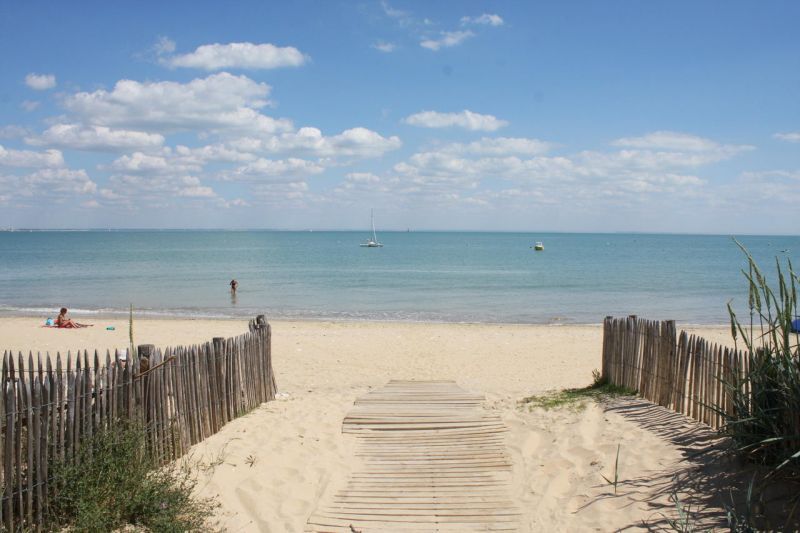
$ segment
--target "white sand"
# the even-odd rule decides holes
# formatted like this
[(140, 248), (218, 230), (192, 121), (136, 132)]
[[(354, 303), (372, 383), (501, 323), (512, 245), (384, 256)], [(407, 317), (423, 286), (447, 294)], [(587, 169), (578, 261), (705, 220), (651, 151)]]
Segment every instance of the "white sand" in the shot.
[[(462, 387), (486, 394), (487, 408), (498, 410), (509, 427), (507, 442), (514, 462), (513, 493), (523, 511), (525, 531), (610, 530), (641, 527), (643, 521), (658, 522), (666, 514), (675, 515), (667, 482), (673, 474), (691, 466), (682, 449), (652, 427), (590, 402), (582, 409), (530, 410), (518, 403), (523, 397), (549, 390), (589, 385), (592, 370), (600, 367), (602, 328), (595, 326), (472, 325), (385, 323), (273, 322), (273, 361), (281, 398), (239, 419), (194, 448), (191, 459), (202, 463), (200, 495), (219, 497), (221, 525), (228, 531), (302, 531), (320, 496), (346, 478), (354, 441), (341, 434), (341, 421), (357, 396), (385, 384), (389, 379), (455, 379)], [(40, 328), (41, 319), (0, 318), (0, 343), (4, 349), (55, 351), (88, 347), (103, 349), (128, 345), (126, 319), (96, 319), (93, 329), (61, 330)], [(141, 320), (135, 322), (135, 342), (163, 346), (207, 341), (214, 336), (234, 336), (247, 330), (245, 320)], [(728, 327), (692, 329), (711, 341), (730, 344)], [(620, 456), (618, 495), (601, 477), (614, 477), (614, 462), (618, 444)]]

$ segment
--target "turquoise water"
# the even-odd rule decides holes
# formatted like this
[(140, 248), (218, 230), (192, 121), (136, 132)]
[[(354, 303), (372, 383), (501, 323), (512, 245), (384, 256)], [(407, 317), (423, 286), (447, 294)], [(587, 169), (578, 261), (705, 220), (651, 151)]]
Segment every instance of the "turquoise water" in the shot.
[[(0, 232), (0, 314), (53, 315), (57, 307), (68, 306), (73, 314), (126, 312), (131, 302), (140, 314), (213, 317), (250, 315), (265, 312), (269, 317), (517, 323), (598, 323), (607, 315), (633, 315), (711, 325), (727, 321), (726, 303), (732, 298), (737, 306), (746, 303), (746, 285), (742, 274), (743, 256), (730, 237), (633, 234), (537, 234), (523, 233), (383, 232), (379, 236), (385, 247), (370, 249), (357, 246), (367, 235), (351, 232), (186, 231), (101, 231), (93, 232)], [(763, 266), (772, 271), (775, 257), (800, 259), (800, 237), (790, 236), (740, 237)], [(228, 283), (232, 277), (240, 281), (237, 298), (231, 298)], [(545, 252), (535, 252), (529, 247), (538, 239), (545, 243)]]

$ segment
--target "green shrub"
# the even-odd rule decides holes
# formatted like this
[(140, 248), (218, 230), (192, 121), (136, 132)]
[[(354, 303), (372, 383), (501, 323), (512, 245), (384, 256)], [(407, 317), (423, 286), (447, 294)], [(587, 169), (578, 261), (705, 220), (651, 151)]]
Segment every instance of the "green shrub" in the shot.
[(795, 476), (800, 465), (800, 351), (797, 334), (792, 332), (792, 321), (797, 314), (797, 291), (798, 279), (789, 260), (785, 269), (776, 258), (778, 293), (774, 292), (751, 255), (740, 245), (748, 259), (748, 269), (743, 272), (749, 284), (749, 324), (741, 324), (729, 303), (732, 333), (735, 342), (742, 341), (749, 354), (749, 372), (725, 385), (734, 402), (734, 413), (727, 416), (724, 432), (732, 438), (737, 450), (753, 461), (768, 466), (770, 476), (780, 473)]
[(107, 532), (130, 524), (159, 532), (208, 531), (208, 523), (215, 507), (213, 500), (192, 498), (192, 493), (196, 482), (187, 466), (175, 465), (159, 466), (145, 454), (145, 431), (136, 427), (117, 427), (97, 434), (80, 448), (75, 461), (67, 461), (55, 465), (48, 514), (50, 527), (54, 529), (68, 527), (77, 531), (96, 532)]

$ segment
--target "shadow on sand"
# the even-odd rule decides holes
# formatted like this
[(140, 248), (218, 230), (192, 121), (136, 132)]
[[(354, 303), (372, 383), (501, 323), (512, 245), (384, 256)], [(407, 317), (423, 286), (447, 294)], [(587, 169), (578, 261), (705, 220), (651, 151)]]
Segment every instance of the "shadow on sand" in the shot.
[[(733, 508), (739, 516), (751, 512), (757, 517), (755, 521), (759, 529), (794, 531), (800, 529), (800, 521), (795, 517), (789, 522), (794, 502), (790, 498), (797, 493), (799, 487), (786, 484), (769, 486), (753, 503), (748, 510), (747, 497), (748, 488), (755, 475), (758, 480), (763, 472), (726, 451), (731, 442), (711, 429), (688, 418), (642, 399), (633, 397), (617, 397), (603, 401), (605, 411), (619, 415), (676, 446), (685, 459), (675, 468), (667, 469), (644, 477), (620, 480), (617, 489), (618, 494), (648, 505), (652, 510), (652, 516), (642, 523), (631, 524), (626, 528), (644, 528), (651, 531), (676, 530), (675, 525), (681, 523), (677, 506), (668, 496), (676, 494), (686, 517), (684, 530), (701, 531), (730, 528), (725, 507)], [(611, 494), (600, 499), (618, 497)]]

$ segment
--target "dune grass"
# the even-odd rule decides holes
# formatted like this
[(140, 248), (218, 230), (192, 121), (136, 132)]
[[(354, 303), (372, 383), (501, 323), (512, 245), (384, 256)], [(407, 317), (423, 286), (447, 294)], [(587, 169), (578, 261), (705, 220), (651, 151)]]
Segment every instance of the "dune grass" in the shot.
[(144, 530), (164, 532), (211, 531), (210, 520), (216, 506), (214, 500), (194, 498), (193, 493), (196, 481), (188, 465), (172, 464), (160, 466), (145, 453), (146, 434), (142, 428), (130, 426), (118, 426), (97, 434), (80, 448), (75, 459), (54, 464), (48, 513), (48, 529), (93, 532), (106, 532), (133, 525)]
[(598, 401), (619, 396), (633, 396), (637, 392), (627, 388), (609, 383), (601, 378), (599, 372), (593, 371), (594, 379), (593, 384), (586, 387), (566, 389), (546, 392), (540, 395), (534, 395), (524, 398), (519, 402), (520, 406), (530, 409), (541, 408), (548, 410), (558, 408), (567, 408), (575, 410), (580, 410), (584, 409), (588, 400)]
[(740, 245), (748, 259), (748, 268), (743, 272), (748, 282), (749, 323), (742, 324), (729, 304), (732, 334), (735, 342), (741, 342), (749, 353), (749, 373), (725, 385), (734, 402), (734, 413), (727, 416), (723, 432), (735, 442), (736, 451), (751, 461), (770, 468), (768, 477), (782, 475), (800, 480), (800, 372), (800, 335), (792, 330), (792, 321), (798, 314), (797, 287), (800, 281), (789, 260), (784, 268), (776, 257), (777, 294), (768, 283), (766, 277), (747, 250)]

